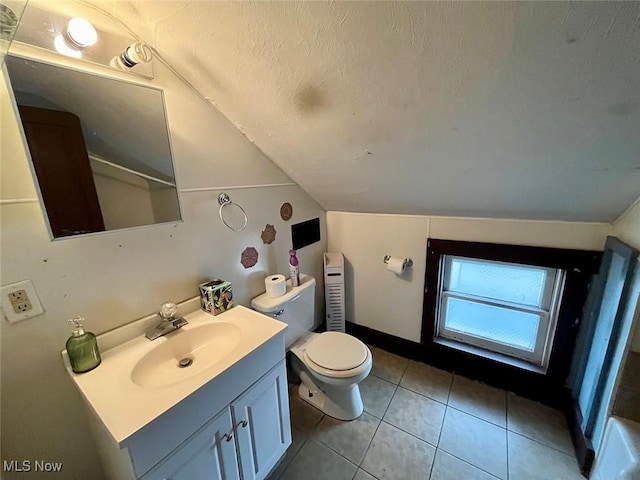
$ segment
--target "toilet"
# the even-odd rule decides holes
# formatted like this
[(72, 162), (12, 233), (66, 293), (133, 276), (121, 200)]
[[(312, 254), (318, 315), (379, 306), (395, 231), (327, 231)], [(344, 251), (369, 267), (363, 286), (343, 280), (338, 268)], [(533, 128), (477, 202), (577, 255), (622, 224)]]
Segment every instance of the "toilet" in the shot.
[(301, 281), (299, 287), (292, 287), (288, 279), (286, 294), (276, 298), (270, 298), (264, 293), (251, 301), (251, 305), (256, 311), (275, 318), (289, 325), (285, 333), (286, 347), (291, 354), (291, 365), (302, 382), (298, 389), (299, 396), (304, 400), (330, 416), (340, 420), (353, 420), (363, 413), (363, 405), (358, 384), (367, 377), (372, 367), (372, 356), (368, 347), (353, 336), (340, 332), (314, 333), (310, 331), (314, 323), (315, 288), (316, 282), (314, 278), (306, 275), (300, 275)]

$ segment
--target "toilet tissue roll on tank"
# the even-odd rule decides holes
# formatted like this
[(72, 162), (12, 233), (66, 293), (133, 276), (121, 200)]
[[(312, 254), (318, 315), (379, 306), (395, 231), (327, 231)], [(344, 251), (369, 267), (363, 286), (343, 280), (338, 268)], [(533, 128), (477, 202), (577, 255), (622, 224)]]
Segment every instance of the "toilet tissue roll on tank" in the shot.
[(406, 268), (405, 258), (395, 257), (390, 257), (387, 263), (387, 270), (392, 272), (399, 276), (403, 274)]
[(278, 274), (276, 275), (270, 275), (265, 278), (265, 289), (266, 293), (269, 298), (276, 298), (281, 296), (286, 293), (286, 279), (284, 275)]

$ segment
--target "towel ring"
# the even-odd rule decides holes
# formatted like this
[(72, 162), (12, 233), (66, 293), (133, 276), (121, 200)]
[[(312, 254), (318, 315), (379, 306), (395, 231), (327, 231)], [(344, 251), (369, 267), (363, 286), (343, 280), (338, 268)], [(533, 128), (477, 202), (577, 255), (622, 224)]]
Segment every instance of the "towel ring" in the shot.
[[(238, 232), (243, 231), (246, 227), (248, 223), (248, 218), (246, 213), (244, 209), (239, 205), (230, 200), (230, 197), (225, 193), (221, 193), (218, 197), (218, 201), (220, 205), (219, 212), (220, 219), (221, 219), (225, 226), (234, 231)], [(238, 208), (241, 212), (244, 218), (243, 222), (243, 226), (240, 228), (235, 228), (226, 221), (224, 217), (223, 210), (225, 206), (234, 206)]]

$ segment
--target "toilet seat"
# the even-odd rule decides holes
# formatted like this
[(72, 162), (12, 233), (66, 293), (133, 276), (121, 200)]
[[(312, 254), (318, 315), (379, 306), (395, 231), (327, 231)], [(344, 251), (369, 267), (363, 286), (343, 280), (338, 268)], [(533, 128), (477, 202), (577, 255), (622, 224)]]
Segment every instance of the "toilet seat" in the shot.
[(346, 378), (359, 375), (363, 370), (367, 369), (371, 360), (371, 353), (365, 344), (353, 336), (339, 332), (325, 332), (315, 336), (312, 341), (307, 344), (304, 350), (304, 360), (308, 367), (320, 375), (336, 378)]

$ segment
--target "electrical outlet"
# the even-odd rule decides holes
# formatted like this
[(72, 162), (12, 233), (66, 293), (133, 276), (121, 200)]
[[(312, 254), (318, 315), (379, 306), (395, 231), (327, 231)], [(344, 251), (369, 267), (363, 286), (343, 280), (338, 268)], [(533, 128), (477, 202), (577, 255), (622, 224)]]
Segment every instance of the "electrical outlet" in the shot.
[(12, 302), (12, 306), (15, 313), (22, 313), (30, 311), (32, 308), (31, 304), (28, 298), (24, 300), (17, 302)]
[(7, 285), (0, 287), (0, 302), (4, 315), (10, 323), (13, 323), (40, 315), (45, 313), (39, 300), (32, 282), (27, 280), (16, 283)]
[(12, 292), (8, 294), (10, 302), (12, 303), (24, 301), (26, 298), (28, 301), (28, 297), (25, 290), (18, 290)]
[(8, 294), (8, 298), (15, 313), (20, 314), (27, 312), (32, 309), (32, 307), (27, 293), (24, 289), (20, 290), (13, 291)]

